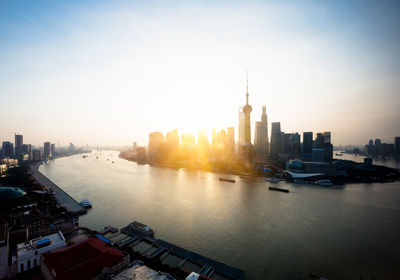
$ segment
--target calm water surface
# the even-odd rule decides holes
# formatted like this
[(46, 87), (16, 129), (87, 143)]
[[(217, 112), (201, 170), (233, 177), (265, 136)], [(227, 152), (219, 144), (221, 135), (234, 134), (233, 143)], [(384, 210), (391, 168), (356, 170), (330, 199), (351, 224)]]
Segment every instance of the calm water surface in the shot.
[(155, 230), (157, 237), (244, 270), (248, 279), (306, 279), (309, 271), (333, 279), (400, 279), (400, 183), (372, 184), (351, 184), (329, 188), (310, 185), (296, 185), (281, 181), (277, 186), (291, 189), (289, 194), (267, 190), (270, 184), (260, 178), (254, 179), (242, 179), (236, 176), (224, 175), (236, 179), (236, 183), (219, 182), (219, 174), (168, 169), (141, 165), (118, 158), (118, 152), (105, 151), (97, 160), (94, 152), (84, 159), (78, 155), (54, 160), (40, 167), (41, 171), (78, 201), (87, 198), (93, 202), (93, 209), (80, 218), (80, 224), (98, 230), (109, 224), (120, 228), (135, 220), (148, 224)]

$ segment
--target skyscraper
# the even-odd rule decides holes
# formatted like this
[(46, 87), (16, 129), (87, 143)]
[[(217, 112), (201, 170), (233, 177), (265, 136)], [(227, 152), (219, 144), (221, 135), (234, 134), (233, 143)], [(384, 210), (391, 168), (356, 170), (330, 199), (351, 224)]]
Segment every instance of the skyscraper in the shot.
[(304, 132), (303, 135), (303, 153), (306, 154), (312, 154), (313, 142), (313, 132)]
[(323, 133), (317, 133), (317, 137), (315, 140), (314, 144), (314, 148), (319, 148), (324, 149), (324, 161), (327, 162), (331, 162), (333, 158), (333, 146), (331, 143), (331, 132), (325, 132)]
[(50, 148), (51, 154), (52, 155), (56, 154), (55, 153), (55, 143), (54, 143), (52, 144), (51, 145), (51, 150)]
[(280, 153), (281, 145), (281, 133), (280, 122), (275, 122), (271, 124), (271, 139), (270, 154), (270, 158), (274, 160), (277, 160), (278, 158), (278, 154)]
[(20, 156), (21, 152), (21, 147), (23, 144), (23, 135), (21, 135), (15, 134), (15, 156), (18, 157)]
[(164, 141), (164, 135), (160, 132), (151, 132), (153, 133), (149, 133), (148, 152), (149, 159), (150, 161), (154, 161), (158, 159), (158, 152), (161, 146)]
[(4, 141), (3, 143), (2, 141), (2, 158), (13, 158), (14, 156), (13, 148), (13, 144), (12, 143), (8, 141)]
[(399, 157), (400, 155), (400, 137), (395, 137), (394, 140), (394, 153), (396, 157)]
[(227, 130), (228, 148), (228, 152), (230, 156), (233, 156), (235, 153), (235, 146), (234, 131), (234, 127), (228, 127)]
[(266, 110), (266, 106), (263, 106), (262, 109), (261, 121), (260, 122), (256, 122), (255, 128), (255, 132), (254, 141), (255, 151), (257, 155), (267, 157), (268, 155), (269, 146), (268, 131), (268, 124)]
[(51, 156), (51, 147), (50, 142), (44, 142), (44, 147), (43, 158), (45, 159), (49, 159)]

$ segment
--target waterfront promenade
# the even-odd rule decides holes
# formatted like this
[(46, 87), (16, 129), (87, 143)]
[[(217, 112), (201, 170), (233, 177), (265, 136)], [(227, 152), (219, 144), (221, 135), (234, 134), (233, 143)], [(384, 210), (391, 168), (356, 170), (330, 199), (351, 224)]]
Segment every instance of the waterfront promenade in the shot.
[(61, 207), (63, 207), (70, 213), (74, 215), (79, 215), (86, 214), (87, 210), (83, 207), (73, 198), (64, 191), (53, 182), (45, 176), (39, 171), (39, 166), (43, 163), (36, 163), (31, 166), (32, 175), (37, 182), (42, 185), (48, 190), (53, 191)]

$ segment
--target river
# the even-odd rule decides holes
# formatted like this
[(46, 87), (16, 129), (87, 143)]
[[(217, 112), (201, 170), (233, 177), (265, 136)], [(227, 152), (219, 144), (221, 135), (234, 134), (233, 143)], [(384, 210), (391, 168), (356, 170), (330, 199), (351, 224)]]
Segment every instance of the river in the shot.
[(156, 231), (156, 237), (222, 262), (244, 270), (248, 279), (306, 279), (310, 272), (332, 279), (400, 279), (400, 182), (365, 184), (349, 184), (329, 188), (311, 185), (297, 185), (285, 182), (273, 184), (290, 190), (289, 194), (267, 190), (270, 184), (261, 178), (242, 178), (230, 175), (223, 176), (236, 179), (236, 183), (219, 182), (220, 174), (197, 171), (176, 170), (138, 164), (118, 158), (118, 152), (104, 151), (97, 160), (94, 151), (85, 158), (79, 155), (56, 159), (40, 167), (40, 171), (78, 201), (88, 197), (94, 205), (87, 215), (80, 216), (80, 225), (98, 230), (109, 224), (120, 228), (135, 220), (146, 223)]

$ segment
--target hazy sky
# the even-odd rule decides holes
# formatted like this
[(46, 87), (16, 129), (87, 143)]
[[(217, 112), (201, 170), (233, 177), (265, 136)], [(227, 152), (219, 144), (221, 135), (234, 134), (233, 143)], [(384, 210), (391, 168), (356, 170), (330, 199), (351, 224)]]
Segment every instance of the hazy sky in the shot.
[(280, 121), (284, 132), (331, 131), (333, 144), (365, 144), (371, 138), (380, 138), (384, 141), (393, 142), (393, 136), (400, 136), (400, 1), (191, 1), (1, 1), (0, 5), (0, 141), (13, 140), (13, 132), (23, 133), (25, 143), (40, 144), (47, 140), (63, 145), (71, 141), (77, 144), (130, 144), (133, 140), (145, 145), (149, 131), (166, 131), (178, 128), (180, 133), (193, 132), (196, 136), (199, 129), (223, 128), (234, 125), (237, 136), (238, 107), (245, 104), (246, 69), (249, 73), (250, 103), (253, 107), (252, 120), (252, 138), (254, 134), (254, 122), (260, 119), (262, 105), (266, 104), (269, 122)]

